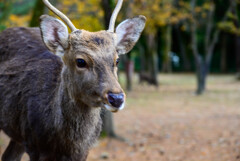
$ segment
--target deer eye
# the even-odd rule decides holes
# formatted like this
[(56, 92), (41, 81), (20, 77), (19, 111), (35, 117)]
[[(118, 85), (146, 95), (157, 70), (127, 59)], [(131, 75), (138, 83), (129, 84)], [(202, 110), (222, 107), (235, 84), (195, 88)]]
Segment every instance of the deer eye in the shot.
[(118, 65), (120, 60), (120, 59), (119, 57), (116, 61), (116, 65)]
[(83, 59), (76, 59), (77, 66), (80, 68), (85, 68), (87, 65), (86, 61)]

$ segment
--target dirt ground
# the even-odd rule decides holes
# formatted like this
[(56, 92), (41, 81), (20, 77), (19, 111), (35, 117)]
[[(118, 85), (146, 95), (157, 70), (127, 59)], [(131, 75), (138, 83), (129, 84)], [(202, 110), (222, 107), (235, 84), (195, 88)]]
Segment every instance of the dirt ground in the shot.
[[(104, 160), (109, 161), (236, 161), (240, 160), (240, 82), (236, 81), (233, 75), (215, 75), (209, 77), (207, 90), (205, 94), (201, 96), (194, 95), (195, 85), (195, 79), (194, 75), (179, 74), (177, 75), (164, 75), (159, 75), (160, 85), (158, 89), (152, 86), (135, 84), (132, 92), (127, 93), (127, 101), (126, 108), (118, 113), (114, 114), (115, 128), (117, 134), (128, 140), (124, 142), (113, 139), (105, 138), (101, 139), (89, 153), (88, 161), (100, 161)], [(1, 151), (3, 151), (7, 144), (8, 138), (1, 133), (0, 139)], [(26, 155), (22, 161), (28, 160)], [(125, 81), (120, 79), (121, 82)]]

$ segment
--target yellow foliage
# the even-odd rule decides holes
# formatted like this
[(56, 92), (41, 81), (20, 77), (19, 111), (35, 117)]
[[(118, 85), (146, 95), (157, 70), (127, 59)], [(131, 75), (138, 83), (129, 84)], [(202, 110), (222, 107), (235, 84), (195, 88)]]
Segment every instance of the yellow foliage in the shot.
[(239, 19), (237, 17), (237, 16), (230, 12), (227, 13), (228, 18), (235, 20)]
[(144, 0), (134, 0), (134, 5), (131, 6), (134, 15), (138, 15), (141, 14), (147, 17), (146, 27), (145, 32), (155, 33), (158, 26), (165, 26), (171, 24), (176, 24), (180, 21), (189, 17), (189, 13), (187, 12), (185, 8), (187, 8), (187, 3), (181, 0), (179, 2), (180, 7), (178, 8), (174, 8), (172, 0)]
[(62, 2), (61, 0), (61, 6), (57, 6), (60, 10), (66, 14), (72, 21), (75, 26), (80, 29), (83, 29), (91, 31), (95, 31), (102, 30), (104, 29), (103, 18), (104, 13), (100, 4), (100, 1), (98, 0), (87, 0), (89, 1), (81, 0), (70, 0), (72, 1), (67, 0), (63, 0)]
[(62, 1), (62, 3), (64, 6), (68, 6), (72, 5), (73, 1)]
[(227, 22), (222, 22), (218, 24), (218, 27), (223, 30), (230, 33), (235, 34), (240, 36), (240, 29), (236, 27), (233, 21), (225, 21)]
[(8, 27), (24, 26), (28, 26), (30, 20), (32, 16), (32, 14), (29, 14), (20, 16), (12, 14), (9, 16), (9, 21), (7, 21), (5, 25)]
[[(147, 17), (146, 28), (145, 32), (153, 33), (154, 34), (159, 26), (165, 26), (171, 24), (176, 24), (183, 20), (187, 19), (191, 19), (191, 15), (189, 13), (189, 9), (190, 7), (188, 2), (184, 2), (183, 0), (179, 0), (179, 6), (181, 7), (175, 8), (173, 5), (173, 0), (134, 0), (130, 2), (125, 0), (125, 3), (129, 3), (130, 10), (132, 15), (139, 15), (141, 14)], [(103, 20), (104, 12), (102, 8), (100, 0), (87, 0), (89, 1), (83, 0), (63, 0), (58, 2), (57, 8), (69, 17), (69, 18), (77, 28), (92, 31), (98, 31), (104, 29), (104, 22)], [(6, 26), (27, 26), (31, 18), (31, 13), (23, 16), (10, 15), (10, 20)], [(203, 5), (205, 10), (209, 8), (210, 4), (211, 3), (207, 3)], [(117, 18), (122, 20), (126, 18), (122, 16), (125, 14), (121, 14)], [(195, 9), (197, 13), (204, 9), (199, 7)], [(55, 16), (52, 12), (48, 13)], [(124, 9), (121, 10), (124, 12)]]
[(204, 3), (203, 5), (203, 9), (208, 10), (210, 10), (211, 9), (213, 4), (211, 3)]
[(183, 31), (186, 31), (187, 29), (188, 28), (184, 25), (182, 25), (180, 29)]
[(202, 8), (200, 7), (195, 7), (195, 12), (198, 13), (202, 12)]
[(202, 18), (206, 18), (207, 17), (207, 13), (203, 12), (202, 14)]

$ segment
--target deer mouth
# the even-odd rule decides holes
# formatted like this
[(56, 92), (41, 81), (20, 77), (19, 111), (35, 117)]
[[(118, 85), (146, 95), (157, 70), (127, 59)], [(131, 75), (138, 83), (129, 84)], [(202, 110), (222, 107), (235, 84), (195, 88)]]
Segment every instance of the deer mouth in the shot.
[(123, 109), (125, 105), (123, 102), (121, 106), (117, 108), (112, 106), (108, 104), (104, 104), (104, 108), (107, 109), (107, 110), (115, 113)]

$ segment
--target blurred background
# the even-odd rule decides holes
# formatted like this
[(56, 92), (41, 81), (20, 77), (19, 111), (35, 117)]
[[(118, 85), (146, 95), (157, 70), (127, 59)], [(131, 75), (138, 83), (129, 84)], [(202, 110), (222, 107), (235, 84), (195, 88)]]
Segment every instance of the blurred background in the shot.
[[(117, 20), (117, 24), (124, 20), (141, 14), (147, 17), (146, 27), (139, 41), (131, 52), (126, 55), (121, 56), (121, 62), (119, 66), (119, 80), (127, 94), (127, 103), (125, 109), (116, 114), (107, 113), (103, 114), (104, 125), (101, 137), (89, 154), (88, 161), (108, 160), (113, 161), (235, 161), (240, 160), (240, 30), (240, 0), (125, 0)], [(50, 2), (69, 17), (77, 28), (92, 31), (97, 31), (106, 29), (116, 2), (115, 0), (50, 0)], [(43, 14), (54, 15), (43, 5), (42, 0), (0, 0), (0, 32), (7, 28), (20, 26), (29, 27), (39, 27), (39, 16)], [(8, 139), (5, 135), (1, 133), (0, 138), (1, 153), (7, 145)], [(22, 161), (28, 160), (26, 155)]]

